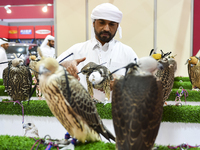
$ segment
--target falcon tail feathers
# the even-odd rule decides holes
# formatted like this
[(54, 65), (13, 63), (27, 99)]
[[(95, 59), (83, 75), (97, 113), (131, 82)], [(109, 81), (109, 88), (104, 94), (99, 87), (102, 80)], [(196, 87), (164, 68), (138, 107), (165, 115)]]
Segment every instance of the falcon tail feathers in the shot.
[(102, 132), (102, 129), (100, 133), (101, 134), (110, 142), (112, 142), (110, 140), (111, 138), (114, 142), (115, 140), (115, 138), (111, 132), (104, 126), (105, 130), (105, 132)]

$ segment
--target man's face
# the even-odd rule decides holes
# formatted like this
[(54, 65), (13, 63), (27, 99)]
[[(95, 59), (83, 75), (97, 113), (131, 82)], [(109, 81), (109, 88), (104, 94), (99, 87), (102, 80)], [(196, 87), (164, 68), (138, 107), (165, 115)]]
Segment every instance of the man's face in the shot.
[(49, 40), (49, 45), (50, 47), (54, 47), (54, 41), (53, 40)]
[(118, 27), (118, 23), (112, 21), (100, 19), (96, 20), (93, 23), (95, 33), (96, 37), (102, 44), (102, 45), (110, 41), (115, 35)]
[(3, 47), (6, 51), (8, 49), (9, 45), (8, 43), (4, 43), (6, 44), (2, 44), (1, 47)]

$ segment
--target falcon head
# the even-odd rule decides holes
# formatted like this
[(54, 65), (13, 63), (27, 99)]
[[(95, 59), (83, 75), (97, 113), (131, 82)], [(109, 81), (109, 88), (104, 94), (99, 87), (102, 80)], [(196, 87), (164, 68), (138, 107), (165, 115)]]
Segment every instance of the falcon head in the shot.
[(34, 127), (36, 126), (32, 123), (26, 123), (28, 124), (23, 124), (23, 129), (30, 130)]
[(91, 74), (97, 67), (98, 65), (97, 64), (93, 62), (89, 62), (88, 64), (84, 66), (81, 70), (82, 73), (88, 75), (86, 74)]
[(186, 65), (187, 63), (191, 64), (196, 65), (199, 60), (199, 58), (195, 56), (191, 56), (190, 59), (187, 60)]
[(12, 66), (15, 67), (20, 66), (24, 64), (24, 60), (19, 58), (16, 58), (12, 60)]
[(37, 63), (36, 70), (39, 71), (39, 74), (47, 74), (49, 75), (53, 74), (58, 70), (59, 66), (59, 65), (56, 59), (48, 57), (49, 58), (46, 58)]
[(152, 57), (150, 56), (148, 57), (143, 57), (138, 60), (138, 65), (141, 70), (147, 74), (153, 74), (157, 69), (161, 69), (164, 67), (157, 61)]
[(98, 71), (95, 71), (91, 73), (89, 77), (89, 80), (93, 85), (98, 84), (104, 79)]

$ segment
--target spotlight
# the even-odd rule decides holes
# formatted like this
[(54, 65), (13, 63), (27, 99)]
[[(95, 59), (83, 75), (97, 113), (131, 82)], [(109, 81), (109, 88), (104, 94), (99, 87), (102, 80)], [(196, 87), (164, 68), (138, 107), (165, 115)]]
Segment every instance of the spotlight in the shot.
[(48, 3), (47, 6), (52, 6), (52, 4)]
[(43, 12), (47, 12), (47, 6), (44, 6), (42, 9)]
[(10, 5), (6, 5), (4, 8), (6, 9), (7, 13), (11, 13), (12, 11), (8, 8), (12, 6)]

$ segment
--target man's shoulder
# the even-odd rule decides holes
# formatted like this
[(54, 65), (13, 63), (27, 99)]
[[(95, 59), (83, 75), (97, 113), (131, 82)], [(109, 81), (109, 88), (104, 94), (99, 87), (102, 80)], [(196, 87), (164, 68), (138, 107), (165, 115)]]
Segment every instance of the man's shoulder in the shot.
[(119, 47), (120, 47), (125, 50), (129, 51), (129, 50), (133, 51), (133, 49), (129, 46), (119, 41), (115, 40), (115, 42), (118, 46)]

